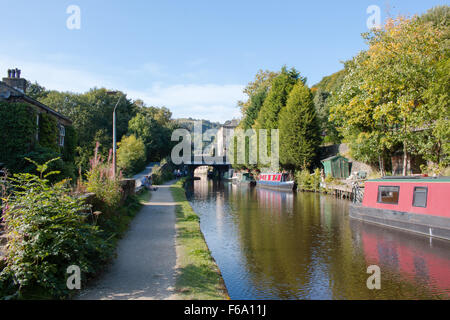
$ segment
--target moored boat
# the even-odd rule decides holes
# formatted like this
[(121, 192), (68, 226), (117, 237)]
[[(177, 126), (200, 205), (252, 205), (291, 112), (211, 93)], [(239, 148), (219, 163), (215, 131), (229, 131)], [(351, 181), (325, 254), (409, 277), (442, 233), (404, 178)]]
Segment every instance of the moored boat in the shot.
[(256, 181), (258, 187), (279, 190), (291, 191), (293, 190), (295, 185), (294, 181), (290, 181), (289, 179), (289, 175), (286, 173), (263, 173), (259, 175), (259, 180)]
[(350, 217), (368, 222), (382, 225), (432, 237), (450, 240), (450, 178), (399, 177), (384, 177), (386, 178), (366, 181), (362, 204), (351, 204), (350, 209)]
[(252, 186), (256, 185), (256, 182), (252, 174), (248, 172), (243, 172), (245, 173), (235, 173), (235, 174), (232, 179), (231, 179), (233, 183), (240, 184), (248, 184)]

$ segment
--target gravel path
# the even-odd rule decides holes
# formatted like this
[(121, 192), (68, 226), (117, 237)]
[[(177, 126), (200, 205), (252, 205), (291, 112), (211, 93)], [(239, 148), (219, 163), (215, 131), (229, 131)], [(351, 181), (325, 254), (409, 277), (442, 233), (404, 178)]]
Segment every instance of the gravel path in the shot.
[(159, 187), (157, 191), (152, 192), (151, 201), (145, 204), (141, 210), (133, 220), (127, 233), (119, 243), (117, 250), (117, 257), (110, 267), (106, 270), (101, 278), (80, 293), (77, 299), (86, 300), (111, 300), (115, 299), (130, 300), (136, 300), (171, 299), (174, 295), (176, 260), (175, 238), (176, 234), (175, 227), (175, 204), (170, 189), (171, 182)]

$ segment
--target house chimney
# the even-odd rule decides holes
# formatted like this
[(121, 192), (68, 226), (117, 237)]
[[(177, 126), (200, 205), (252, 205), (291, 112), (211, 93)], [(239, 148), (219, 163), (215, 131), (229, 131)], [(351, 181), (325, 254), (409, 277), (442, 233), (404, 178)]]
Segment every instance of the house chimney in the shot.
[(27, 83), (26, 79), (21, 78), (21, 72), (22, 71), (17, 68), (13, 69), (9, 69), (8, 72), (8, 76), (7, 78), (3, 78), (2, 81), (11, 87), (12, 87), (24, 93), (26, 92)]

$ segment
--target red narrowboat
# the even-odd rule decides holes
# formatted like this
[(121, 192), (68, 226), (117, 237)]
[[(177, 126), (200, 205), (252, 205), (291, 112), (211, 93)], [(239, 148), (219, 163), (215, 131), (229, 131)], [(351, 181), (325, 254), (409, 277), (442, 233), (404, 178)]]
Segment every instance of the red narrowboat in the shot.
[(364, 189), (364, 196), (362, 204), (352, 204), (350, 207), (350, 217), (361, 220), (432, 237), (450, 240), (450, 178), (396, 177), (384, 177), (386, 178), (366, 181)]
[(294, 185), (295, 185), (294, 181), (289, 181), (289, 175), (286, 173), (264, 173), (260, 174), (259, 179), (257, 182), (257, 186), (259, 187), (278, 190), (292, 191), (294, 189)]

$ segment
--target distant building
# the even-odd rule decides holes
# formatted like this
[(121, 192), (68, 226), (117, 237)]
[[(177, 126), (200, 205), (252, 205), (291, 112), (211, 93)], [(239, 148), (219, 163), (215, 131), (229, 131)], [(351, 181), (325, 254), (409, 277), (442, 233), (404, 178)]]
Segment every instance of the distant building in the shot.
[(234, 131), (238, 126), (240, 121), (238, 119), (234, 119), (232, 120), (226, 121), (222, 127), (218, 130), (217, 136), (218, 140), (217, 142), (218, 156), (226, 156), (227, 152), (229, 146), (231, 141), (231, 137), (234, 135)]
[[(17, 69), (9, 69), (7, 76), (0, 81), (0, 102), (19, 102), (24, 103), (32, 107), (36, 113), (36, 127), (39, 128), (40, 118), (42, 114), (47, 114), (55, 119), (57, 123), (59, 136), (57, 143), (60, 147), (64, 147), (65, 128), (72, 125), (72, 121), (68, 118), (36, 100), (26, 95), (27, 84), (27, 80), (21, 77), (21, 70)], [(39, 141), (39, 132), (37, 129), (36, 140)]]

